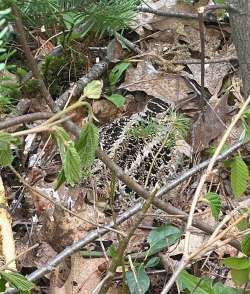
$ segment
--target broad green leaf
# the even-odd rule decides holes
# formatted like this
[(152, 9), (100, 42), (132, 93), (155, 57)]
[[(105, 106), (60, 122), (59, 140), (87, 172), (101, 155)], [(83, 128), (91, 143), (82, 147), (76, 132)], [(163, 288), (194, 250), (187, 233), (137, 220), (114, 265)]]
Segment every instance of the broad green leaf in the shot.
[(31, 282), (27, 280), (27, 278), (20, 274), (16, 272), (0, 272), (1, 276), (8, 282), (9, 282), (11, 286), (15, 287), (17, 289), (22, 292), (29, 293), (31, 293), (31, 291), (34, 287), (35, 285)]
[[(180, 284), (182, 289), (189, 289), (187, 290), (191, 293), (202, 294), (211, 294), (210, 288), (211, 288), (208, 282), (206, 280), (202, 285), (201, 283), (202, 279), (190, 274), (186, 271), (182, 271), (180, 275), (179, 276), (178, 281)], [(195, 293), (194, 291), (195, 289)]]
[(229, 287), (224, 286), (223, 283), (219, 282), (216, 283), (216, 284), (212, 286), (212, 292), (210, 293), (215, 294), (236, 294), (240, 292), (236, 289)]
[(182, 233), (181, 232), (178, 228), (171, 225), (164, 225), (160, 227), (152, 230), (149, 235), (147, 239), (150, 245), (149, 254), (147, 255), (151, 255), (156, 253), (167, 247), (168, 247), (174, 244), (180, 238)]
[(230, 268), (230, 269), (234, 269), (238, 270), (250, 268), (250, 259), (247, 257), (228, 257), (230, 258), (226, 258), (223, 260), (223, 264)]
[(105, 97), (107, 98), (107, 100), (111, 101), (113, 104), (119, 108), (121, 108), (123, 105), (124, 107), (124, 105), (126, 98), (124, 96), (117, 94), (113, 94), (110, 96)]
[(239, 270), (235, 269), (231, 269), (231, 275), (234, 282), (237, 286), (240, 286), (248, 282), (249, 282), (249, 274), (250, 270), (249, 268), (247, 269), (243, 269)]
[(64, 168), (65, 178), (66, 176), (67, 182), (71, 185), (75, 185), (73, 184), (79, 183), (81, 175), (81, 160), (79, 155), (75, 148), (74, 144), (73, 142), (69, 142), (67, 147), (65, 157), (63, 162)]
[(219, 219), (219, 215), (221, 208), (221, 199), (219, 194), (213, 192), (209, 192), (206, 196), (207, 200), (208, 199), (212, 214), (216, 221), (217, 220)]
[(12, 162), (14, 157), (13, 158), (12, 152), (10, 148), (10, 146), (5, 149), (1, 149), (0, 152), (0, 165), (3, 166), (7, 166), (11, 165)]
[(88, 84), (84, 89), (84, 96), (90, 99), (99, 99), (101, 95), (103, 86), (103, 81), (101, 80), (94, 80)]
[(243, 253), (249, 257), (250, 255), (250, 234), (246, 236), (245, 236), (241, 243), (241, 248)]
[(247, 166), (240, 156), (235, 156), (231, 165), (231, 184), (234, 195), (239, 198), (246, 191), (247, 185), (249, 178), (249, 171)]
[(65, 158), (66, 148), (66, 144), (68, 144), (71, 140), (71, 139), (68, 133), (61, 127), (56, 126), (54, 130), (53, 134), (52, 134), (56, 141), (59, 149), (60, 155), (63, 162), (64, 156)]
[(81, 131), (79, 140), (76, 144), (76, 149), (78, 152), (80, 156), (81, 160), (82, 168), (86, 170), (90, 168), (94, 161), (95, 157), (95, 153), (99, 143), (99, 131), (97, 127), (91, 122), (87, 122)]
[[(150, 280), (146, 272), (145, 273), (145, 268), (142, 266), (140, 266), (136, 272), (136, 273), (138, 284), (137, 284), (135, 279), (134, 277), (134, 273), (132, 272), (128, 272), (126, 273), (126, 277), (129, 289), (131, 294), (138, 294), (138, 293), (142, 294), (146, 293), (150, 285)], [(140, 290), (139, 292), (138, 290), (138, 286)]]
[(179, 276), (178, 281), (180, 285), (183, 289), (187, 289), (189, 293), (200, 294), (235, 294), (239, 293), (238, 290), (233, 288), (224, 286), (221, 282), (214, 284), (212, 279), (202, 278), (203, 279), (200, 278), (190, 274), (186, 271), (182, 271), (180, 275)]
[(157, 257), (154, 257), (149, 260), (148, 261), (145, 266), (145, 268), (153, 267), (157, 266), (160, 262), (160, 258), (156, 256)]
[(111, 86), (113, 86), (120, 81), (122, 75), (124, 71), (126, 71), (130, 64), (131, 63), (123, 62), (118, 64), (112, 69), (112, 70), (109, 75), (109, 81)]

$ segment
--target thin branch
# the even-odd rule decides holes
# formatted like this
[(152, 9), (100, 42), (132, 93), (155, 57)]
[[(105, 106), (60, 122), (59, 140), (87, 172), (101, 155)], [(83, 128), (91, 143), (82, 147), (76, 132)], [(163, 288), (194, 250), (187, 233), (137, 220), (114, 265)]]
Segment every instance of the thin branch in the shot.
[(200, 38), (201, 56), (200, 55), (201, 67), (201, 76), (200, 74), (201, 82), (201, 97), (202, 103), (205, 98), (205, 61), (205, 35), (204, 16), (204, 9), (202, 6), (198, 11), (199, 28)]
[(191, 19), (198, 19), (198, 15), (197, 14), (187, 13), (169, 12), (169, 11), (167, 12), (159, 10), (154, 9), (149, 7), (143, 7), (141, 6), (137, 8), (137, 11), (147, 13), (154, 14), (159, 16), (176, 18)]
[(35, 60), (33, 56), (29, 46), (27, 42), (26, 35), (22, 21), (20, 13), (18, 8), (13, 1), (11, 7), (13, 13), (15, 17), (15, 21), (16, 27), (18, 34), (19, 39), (24, 51), (27, 60), (30, 68), (32, 71), (34, 77), (38, 80), (40, 89), (42, 95), (45, 99), (51, 109), (53, 106), (54, 102), (44, 82)]
[[(238, 61), (238, 57), (234, 56), (230, 57), (222, 58), (206, 59), (204, 61), (205, 64), (218, 63), (229, 62), (234, 61)], [(188, 59), (186, 60), (173, 60), (172, 62), (175, 64), (201, 64), (201, 60), (193, 59)]]
[(0, 130), (6, 129), (10, 127), (19, 125), (21, 124), (33, 122), (38, 120), (42, 120), (49, 119), (53, 114), (54, 113), (46, 112), (38, 112), (36, 113), (32, 113), (19, 116), (11, 118), (7, 118), (6, 120), (0, 122)]
[[(137, 9), (137, 11), (141, 12), (154, 14), (160, 16), (174, 18), (193, 19), (198, 19), (198, 15), (196, 14), (188, 13), (184, 13), (165, 11), (158, 10), (148, 7), (139, 6)], [(222, 4), (220, 5), (208, 5), (205, 10), (205, 12), (207, 12), (213, 10), (224, 9), (229, 11), (240, 12), (232, 6), (230, 5), (226, 5)], [(206, 21), (210, 21), (212, 19), (208, 16), (206, 16), (205, 19)]]

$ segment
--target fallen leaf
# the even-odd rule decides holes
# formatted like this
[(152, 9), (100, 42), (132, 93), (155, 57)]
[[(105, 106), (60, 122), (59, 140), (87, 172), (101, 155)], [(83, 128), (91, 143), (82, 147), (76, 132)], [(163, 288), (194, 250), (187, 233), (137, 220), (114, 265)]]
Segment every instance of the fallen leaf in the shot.
[[(85, 259), (81, 257), (80, 253), (76, 253), (71, 256), (71, 270), (68, 278), (63, 286), (59, 288), (55, 286), (53, 289), (54, 293), (61, 294), (86, 294), (93, 293), (94, 289), (98, 286), (102, 279), (102, 274), (99, 270), (103, 263), (107, 263), (105, 258), (99, 258)], [(117, 289), (112, 288), (108, 293), (119, 293)]]
[(209, 147), (211, 142), (218, 137), (224, 132), (226, 127), (225, 123), (229, 117), (230, 108), (227, 103), (228, 97), (229, 96), (225, 95), (220, 98), (214, 98), (214, 100), (209, 102), (211, 107), (206, 106), (207, 109), (203, 115), (202, 113), (192, 127), (192, 146), (195, 153), (199, 152)]
[(190, 90), (185, 81), (180, 75), (170, 74), (156, 70), (153, 65), (149, 62), (144, 61), (138, 63), (136, 68), (131, 67), (127, 70), (125, 80), (123, 84), (119, 87), (131, 91), (142, 91), (149, 95), (163, 100), (167, 102), (175, 103), (184, 98), (185, 98)]
[[(205, 67), (205, 86), (209, 91), (212, 95), (216, 95), (220, 91), (222, 84), (223, 80), (227, 74), (228, 74), (232, 66), (228, 63), (212, 63), (210, 64), (206, 64)], [(201, 85), (201, 68), (200, 64), (189, 64), (188, 66), (191, 71), (193, 75), (193, 79), (200, 85)]]

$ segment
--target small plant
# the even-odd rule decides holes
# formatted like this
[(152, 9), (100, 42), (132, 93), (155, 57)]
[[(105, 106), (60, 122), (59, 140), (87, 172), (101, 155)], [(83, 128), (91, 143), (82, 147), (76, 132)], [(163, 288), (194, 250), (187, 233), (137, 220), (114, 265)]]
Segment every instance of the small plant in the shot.
[[(149, 235), (147, 239), (148, 243), (149, 243), (150, 247), (146, 253), (145, 251), (145, 257), (143, 262), (135, 268), (136, 279), (134, 273), (130, 271), (126, 273), (126, 277), (127, 283), (131, 293), (140, 293), (144, 294), (148, 291), (150, 284), (150, 280), (148, 274), (146, 273), (146, 269), (157, 266), (160, 262), (160, 258), (156, 256), (149, 258), (150, 257), (176, 243), (180, 239), (182, 232), (178, 228), (171, 225), (162, 225), (162, 226), (152, 230)], [(138, 292), (138, 286), (141, 289)]]
[(130, 129), (128, 132), (128, 136), (133, 138), (136, 139), (148, 139), (156, 135), (164, 128), (161, 126), (156, 122), (152, 119), (151, 120), (138, 122), (138, 124)]

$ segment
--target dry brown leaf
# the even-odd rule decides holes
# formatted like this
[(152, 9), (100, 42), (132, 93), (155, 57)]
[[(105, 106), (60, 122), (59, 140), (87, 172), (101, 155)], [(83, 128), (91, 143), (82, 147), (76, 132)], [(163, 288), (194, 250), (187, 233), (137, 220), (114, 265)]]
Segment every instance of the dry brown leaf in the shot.
[[(106, 258), (101, 258), (85, 259), (81, 257), (80, 253), (75, 253), (71, 258), (71, 269), (70, 274), (67, 280), (63, 286), (59, 288), (55, 286), (50, 290), (54, 293), (61, 294), (86, 294), (93, 293), (94, 290), (98, 285), (101, 281), (102, 277), (102, 273), (100, 269), (106, 262)], [(109, 293), (119, 293), (118, 289), (111, 288)]]
[[(44, 213), (42, 221), (43, 225), (39, 233), (41, 237), (40, 238), (51, 245), (53, 249), (59, 252), (76, 241), (82, 238), (86, 235), (88, 231), (95, 228), (95, 226), (75, 216), (68, 214), (59, 207), (54, 209), (53, 217)], [(92, 206), (85, 204), (81, 211), (77, 212), (78, 216), (94, 223), (104, 223), (104, 214), (98, 210), (94, 210)]]
[(209, 102), (212, 107), (207, 106), (207, 110), (205, 111), (204, 115), (201, 114), (197, 121), (193, 124), (192, 129), (192, 145), (194, 152), (199, 152), (209, 147), (211, 142), (219, 136), (225, 131), (225, 123), (229, 116), (228, 114), (231, 108), (227, 104), (228, 97), (229, 96), (225, 95), (220, 98), (216, 98), (212, 101)]
[[(212, 63), (210, 64), (206, 64), (205, 67), (205, 86), (209, 91), (212, 95), (216, 95), (220, 91), (222, 84), (223, 80), (225, 77), (229, 72), (231, 68), (230, 64), (228, 63)], [(201, 85), (201, 66), (198, 64), (189, 64), (188, 66), (191, 71), (193, 75), (193, 79), (200, 85)]]
[[(207, 30), (206, 28), (205, 39), (205, 43), (206, 57), (215, 57), (215, 54), (221, 44), (221, 39), (222, 41), (223, 36), (220, 31), (216, 29), (208, 28)], [(179, 34), (178, 40), (186, 43), (188, 48), (192, 51), (195, 52), (200, 52), (200, 38), (198, 37), (200, 33), (198, 28), (188, 25), (184, 27), (184, 31), (183, 34)]]
[(190, 90), (185, 81), (180, 75), (170, 74), (156, 70), (150, 62), (143, 62), (138, 63), (136, 68), (132, 67), (128, 69), (126, 73), (126, 77), (124, 83), (119, 87), (131, 91), (142, 91), (149, 95), (163, 100), (169, 102), (175, 103), (184, 98), (185, 98)]
[(125, 54), (125, 52), (123, 48), (122, 47), (121, 43), (116, 38), (109, 42), (109, 43), (107, 47), (107, 57), (110, 62), (117, 62), (124, 58)]
[[(192, 233), (190, 239), (189, 248), (189, 252), (194, 252), (204, 244), (204, 243), (208, 238), (205, 233), (198, 232), (196, 233)], [(181, 254), (183, 254), (184, 248), (185, 239), (181, 239), (178, 243), (173, 245), (168, 248), (168, 253), (167, 251), (166, 255), (171, 256), (175, 256)]]

